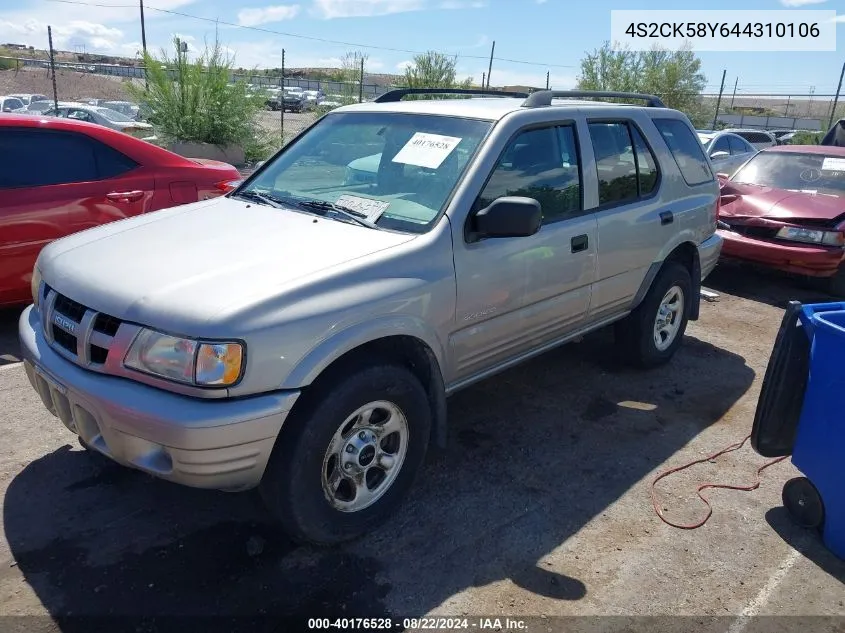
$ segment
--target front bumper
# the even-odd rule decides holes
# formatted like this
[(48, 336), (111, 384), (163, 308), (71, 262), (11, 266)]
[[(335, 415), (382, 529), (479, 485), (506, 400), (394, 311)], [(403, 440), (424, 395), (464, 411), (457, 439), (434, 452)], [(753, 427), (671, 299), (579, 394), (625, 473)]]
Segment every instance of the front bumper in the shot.
[(168, 392), (130, 380), (87, 371), (53, 351), (43, 336), (42, 326), (35, 309), (31, 305), (22, 314), (18, 325), (25, 372), (46, 407), (89, 446), (117, 462), (167, 480), (193, 487), (229, 490), (240, 490), (254, 487), (260, 481), (282, 425), (298, 397), (299, 391), (286, 391), (239, 399), (197, 399)]
[(714, 234), (698, 246), (699, 258), (701, 273), (702, 282), (713, 270), (716, 266), (723, 248), (723, 238), (717, 233)]
[(845, 251), (841, 248), (782, 242), (777, 242), (745, 236), (729, 230), (719, 230), (725, 242), (721, 254), (726, 258), (751, 262), (785, 272), (816, 277), (829, 277), (835, 275), (845, 256)]

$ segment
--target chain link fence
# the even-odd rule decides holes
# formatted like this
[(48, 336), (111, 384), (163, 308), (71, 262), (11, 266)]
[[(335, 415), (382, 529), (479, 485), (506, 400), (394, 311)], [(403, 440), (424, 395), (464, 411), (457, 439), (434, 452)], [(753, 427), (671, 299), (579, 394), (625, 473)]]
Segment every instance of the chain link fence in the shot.
[[(296, 76), (303, 71), (293, 70), (283, 77), (272, 73), (232, 73), (231, 81), (244, 81), (267, 98), (266, 109), (258, 114), (258, 123), (273, 149), (277, 149), (308, 127), (322, 114), (341, 105), (371, 100), (396, 87), (387, 76), (363, 74), (361, 81), (347, 82), (317, 77)], [(834, 94), (798, 94), (750, 94), (741, 89), (724, 93), (721, 98), (715, 93), (698, 95), (688, 114), (698, 128), (742, 127), (768, 129), (776, 128), (813, 131), (827, 131), (830, 121), (845, 116), (845, 107), (843, 103), (833, 112)], [(131, 81), (142, 86), (144, 79), (144, 68), (136, 65), (76, 62), (57, 57), (55, 63), (58, 101), (103, 100), (129, 100), (127, 86)], [(42, 94), (53, 100), (50, 60), (0, 56), (0, 95), (21, 94)], [(278, 108), (282, 85), (286, 91), (311, 92), (319, 98), (304, 98), (301, 106), (293, 104), (283, 109)]]

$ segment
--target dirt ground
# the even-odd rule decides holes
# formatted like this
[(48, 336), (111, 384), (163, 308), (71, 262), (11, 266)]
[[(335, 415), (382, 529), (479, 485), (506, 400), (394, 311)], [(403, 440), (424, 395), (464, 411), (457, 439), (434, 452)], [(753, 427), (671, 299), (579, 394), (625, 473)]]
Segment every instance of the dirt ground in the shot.
[[(56, 73), (56, 85), (59, 101), (70, 101), (81, 98), (97, 98), (115, 100), (125, 100), (129, 98), (123, 81), (118, 77), (111, 77), (59, 69)], [(47, 68), (25, 68), (18, 71), (12, 70), (0, 71), (0, 94), (4, 95), (16, 93), (31, 94), (43, 94), (53, 98), (52, 78)]]
[[(17, 363), (0, 366), (0, 487), (4, 536), (0, 542), (0, 612), (29, 631), (115, 631), (119, 620), (78, 620), (82, 616), (156, 616), (155, 627), (131, 630), (294, 630), (260, 616), (420, 617), (427, 614), (471, 618), (510, 618), (522, 621), (530, 631), (842, 631), (845, 624), (845, 564), (823, 548), (817, 534), (793, 526), (780, 504), (781, 487), (796, 471), (787, 460), (764, 472), (758, 491), (710, 491), (714, 509), (712, 519), (699, 530), (679, 530), (661, 523), (651, 507), (650, 484), (656, 473), (717, 451), (749, 434), (764, 371), (787, 300), (825, 301), (781, 277), (724, 267), (706, 281), (721, 297), (702, 306), (701, 320), (689, 327), (684, 345), (670, 365), (643, 373), (620, 366), (608, 332), (599, 332), (455, 395), (450, 401), (449, 449), (431, 455), (407, 504), (382, 528), (345, 547), (325, 549), (295, 546), (277, 533), (252, 493), (230, 494), (185, 489), (91, 458), (41, 405)], [(673, 520), (692, 521), (707, 511), (694, 495), (701, 482), (751, 483), (764, 460), (747, 447), (662, 481), (657, 488), (659, 504)], [(17, 355), (13, 332), (16, 313), (4, 315), (0, 354)], [(198, 627), (166, 616), (217, 615)]]

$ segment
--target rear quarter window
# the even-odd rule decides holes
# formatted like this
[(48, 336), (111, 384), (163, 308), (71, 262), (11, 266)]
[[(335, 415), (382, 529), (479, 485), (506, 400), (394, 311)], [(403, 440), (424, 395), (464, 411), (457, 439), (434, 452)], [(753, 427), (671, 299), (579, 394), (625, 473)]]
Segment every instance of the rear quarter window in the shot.
[(694, 132), (686, 123), (679, 119), (652, 119), (667, 145), (686, 183), (692, 186), (712, 181), (714, 176), (706, 157), (702, 146)]

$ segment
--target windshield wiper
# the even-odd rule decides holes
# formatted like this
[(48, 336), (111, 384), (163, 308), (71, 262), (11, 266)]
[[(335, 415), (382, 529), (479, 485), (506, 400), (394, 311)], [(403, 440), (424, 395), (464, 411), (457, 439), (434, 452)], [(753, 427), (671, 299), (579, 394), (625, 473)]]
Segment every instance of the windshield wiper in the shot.
[(261, 203), (276, 208), (283, 208), (284, 200), (267, 193), (264, 193), (252, 190), (247, 190), (236, 193), (233, 197), (260, 202)]
[(292, 200), (295, 204), (308, 210), (319, 211), (330, 211), (371, 229), (380, 230), (380, 227), (373, 222), (367, 219), (366, 215), (343, 206), (321, 200)]

